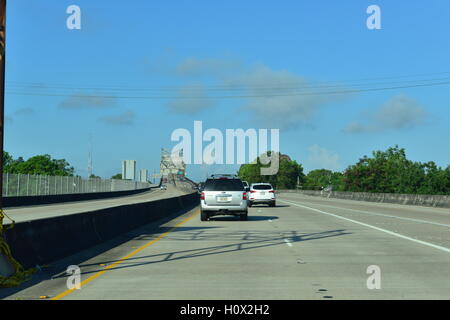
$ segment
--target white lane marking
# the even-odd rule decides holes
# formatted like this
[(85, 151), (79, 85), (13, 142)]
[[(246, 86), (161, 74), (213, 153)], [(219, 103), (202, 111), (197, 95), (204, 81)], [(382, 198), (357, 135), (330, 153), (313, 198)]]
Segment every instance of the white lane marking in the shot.
[(289, 247), (292, 247), (292, 243), (287, 239), (284, 239), (284, 240)]
[(418, 219), (401, 217), (372, 212), (361, 210), (347, 208), (343, 207), (339, 207), (328, 205), (322, 204), (318, 204), (307, 202), (305, 202), (312, 205), (316, 205), (326, 207), (337, 209), (342, 209), (355, 212), (368, 214), (376, 216), (380, 216), (394, 218), (403, 220), (407, 220), (415, 222), (424, 223), (441, 226), (448, 227), (450, 228), (450, 225), (446, 224), (437, 223)]
[(292, 205), (308, 209), (324, 214), (355, 223), (364, 226), (395, 236), (404, 239), (408, 240), (440, 250), (445, 252), (450, 253), (450, 249), (445, 247), (439, 246), (434, 244), (419, 240), (406, 236), (384, 229), (364, 223), (351, 219), (347, 218), (334, 214), (317, 209), (310, 207), (298, 204), (294, 202), (284, 200), (280, 200), (282, 201)]

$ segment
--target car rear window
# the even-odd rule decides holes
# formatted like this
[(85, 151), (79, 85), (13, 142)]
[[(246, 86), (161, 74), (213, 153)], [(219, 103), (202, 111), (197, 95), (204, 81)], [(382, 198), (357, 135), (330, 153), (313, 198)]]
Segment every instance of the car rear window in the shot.
[(204, 187), (204, 191), (244, 191), (244, 186), (241, 180), (239, 179), (209, 179), (211, 180), (207, 180)]
[(268, 190), (272, 189), (272, 186), (270, 185), (254, 185), (253, 188), (255, 190)]

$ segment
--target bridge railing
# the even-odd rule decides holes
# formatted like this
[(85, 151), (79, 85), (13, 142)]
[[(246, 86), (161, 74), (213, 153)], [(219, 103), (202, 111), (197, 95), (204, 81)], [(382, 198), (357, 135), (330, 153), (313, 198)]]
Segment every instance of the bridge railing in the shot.
[(5, 173), (3, 176), (3, 188), (2, 193), (4, 197), (30, 196), (53, 195), (70, 194), (89, 193), (104, 192), (123, 191), (143, 189), (151, 187), (149, 183), (138, 182), (127, 180), (104, 179), (92, 178), (90, 179), (78, 177), (58, 176), (34, 175)]

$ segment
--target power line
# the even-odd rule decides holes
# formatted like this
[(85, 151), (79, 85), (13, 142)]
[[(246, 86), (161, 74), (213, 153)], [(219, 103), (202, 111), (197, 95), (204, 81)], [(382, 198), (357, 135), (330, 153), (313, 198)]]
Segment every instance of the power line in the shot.
[[(257, 87), (250, 85), (243, 85), (239, 87), (235, 86), (223, 87), (224, 88), (212, 87), (204, 87), (199, 85), (195, 85), (182, 87), (167, 88), (163, 87), (157, 88), (129, 88), (131, 89), (123, 88), (89, 87), (79, 87), (57, 86), (52, 86), (38, 87), (35, 89), (53, 89), (76, 90), (80, 91), (85, 90), (104, 91), (102, 90), (115, 91), (123, 91), (125, 92), (130, 91), (134, 92), (139, 91), (169, 91), (175, 90), (179, 91), (183, 88), (191, 91), (196, 90), (203, 92), (216, 91), (240, 91), (263, 90), (277, 90), (281, 91), (300, 90), (334, 88), (343, 88), (347, 85), (344, 83), (337, 85), (312, 85), (308, 84), (300, 85), (296, 85), (285, 87)], [(406, 83), (425, 82), (450, 81), (450, 77), (439, 78), (415, 80), (399, 81), (364, 83), (353, 84), (351, 87), (359, 87), (371, 85), (383, 86), (397, 84), (406, 85)], [(31, 89), (24, 85), (17, 85), (13, 84), (8, 86), (16, 89)]]
[[(133, 91), (156, 90), (179, 90), (186, 87), (191, 88), (197, 87), (203, 89), (224, 89), (226, 90), (248, 88), (259, 88), (266, 89), (275, 88), (273, 89), (283, 88), (287, 85), (297, 89), (298, 85), (297, 82), (306, 82), (299, 79), (298, 81), (278, 82), (272, 85), (244, 84), (237, 81), (229, 81), (232, 83), (226, 84), (209, 86), (190, 84), (191, 85), (171, 86), (161, 86), (155, 87), (151, 86), (138, 88), (134, 86), (129, 88), (127, 86), (109, 85), (97, 86), (99, 85), (90, 85), (86, 86), (74, 84), (64, 84), (60, 83), (56, 84), (36, 82), (7, 81), (8, 86), (33, 86), (38, 89), (53, 88), (70, 89), (117, 90), (129, 90)], [(322, 85), (331, 84), (337, 84), (341, 85), (348, 83), (366, 81), (367, 84), (376, 84), (370, 81), (422, 77), (424, 76), (449, 75), (450, 71), (446, 71), (444, 72), (419, 74), (413, 75), (408, 75), (370, 78), (324, 81), (308, 81), (309, 85), (302, 85), (299, 87), (329, 87)], [(437, 80), (450, 79), (446, 77), (447, 78), (439, 78), (411, 80), (401, 81), (403, 82), (433, 81)], [(400, 81), (396, 81), (394, 82), (380, 82), (379, 84), (400, 83)], [(357, 87), (364, 84), (356, 84)], [(280, 86), (278, 87), (273, 87), (273, 85)]]
[[(421, 87), (428, 87), (444, 85), (449, 85), (450, 81), (446, 81), (442, 82), (438, 82), (407, 85), (403, 85), (387, 87), (356, 89), (347, 89), (332, 91), (302, 92), (296, 92), (281, 94), (259, 94), (237, 95), (209, 96), (204, 95), (200, 96), (155, 96), (127, 96), (105, 95), (72, 94), (71, 97), (77, 98), (91, 98), (114, 99), (150, 99), (154, 100), (177, 99), (230, 99), (253, 98), (266, 98), (275, 97), (298, 96), (325, 95), (344, 94), (366, 92), (381, 91), (410, 88)], [(48, 93), (41, 93), (19, 92), (10, 91), (5, 94), (19, 95), (42, 96), (67, 97), (68, 94)]]

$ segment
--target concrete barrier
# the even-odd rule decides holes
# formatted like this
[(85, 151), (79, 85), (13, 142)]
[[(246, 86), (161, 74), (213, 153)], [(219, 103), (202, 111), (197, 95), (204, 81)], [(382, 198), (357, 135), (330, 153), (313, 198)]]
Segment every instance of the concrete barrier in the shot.
[(14, 257), (26, 268), (47, 264), (101, 243), (105, 241), (176, 212), (185, 212), (199, 204), (199, 196), (195, 193), (172, 198), (114, 207), (83, 213), (36, 220), (19, 223), (12, 229), (5, 231), (5, 238), (11, 249)]
[(364, 201), (386, 203), (392, 203), (410, 205), (450, 208), (450, 196), (442, 195), (432, 195), (410, 194), (375, 193), (357, 192), (345, 192), (333, 191), (329, 192), (309, 190), (280, 190), (281, 193), (298, 193), (313, 196), (319, 196), (329, 198), (336, 198), (343, 199)]
[(8, 277), (14, 274), (14, 270), (13, 266), (5, 256), (1, 253), (0, 254), (0, 276), (4, 277)]
[(124, 191), (102, 192), (91, 193), (71, 194), (52, 195), (40, 196), (31, 196), (9, 197), (3, 197), (3, 208), (12, 207), (18, 207), (35, 205), (39, 205), (59, 203), (79, 201), (95, 200), (112, 198), (137, 194), (149, 191), (152, 188), (144, 188), (146, 189), (130, 190)]

